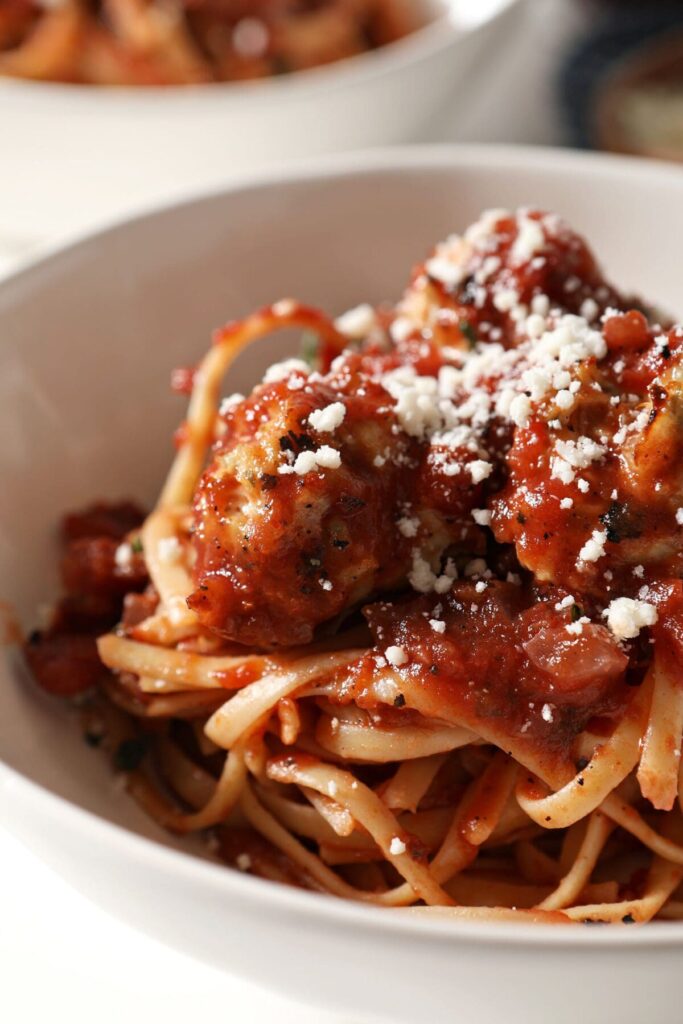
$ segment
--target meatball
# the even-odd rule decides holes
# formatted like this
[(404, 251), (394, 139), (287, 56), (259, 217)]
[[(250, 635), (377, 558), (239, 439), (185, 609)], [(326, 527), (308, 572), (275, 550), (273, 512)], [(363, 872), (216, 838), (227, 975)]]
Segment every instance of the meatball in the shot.
[(639, 311), (607, 317), (603, 331), (605, 357), (583, 361), (576, 376), (578, 387), (567, 410), (548, 407), (548, 399), (536, 405), (526, 423), (515, 431), (514, 441), (506, 459), (510, 478), (491, 503), (493, 531), (499, 542), (515, 544), (518, 560), (538, 578), (609, 601), (611, 593), (636, 594), (649, 580), (680, 576), (683, 571), (683, 482), (680, 471), (683, 441), (683, 330), (651, 328)]
[(473, 526), (469, 510), (479, 493), (465, 467), (477, 452), (465, 452), (455, 474), (447, 468), (449, 501), (444, 511), (443, 488), (439, 491), (425, 462), (430, 446), (400, 423), (394, 398), (379, 379), (363, 371), (363, 356), (347, 352), (324, 377), (292, 362), (272, 369), (252, 395), (225, 410), (225, 430), (196, 492), (193, 543), (196, 559), (193, 571), (194, 590), (188, 602), (204, 626), (231, 640), (266, 648), (307, 643), (318, 625), (347, 612), (371, 594), (397, 588), (412, 571), (422, 579), (440, 564), (440, 556), (450, 544), (468, 539)]
[(631, 308), (635, 303), (619, 294), (605, 279), (587, 243), (558, 216), (535, 210), (520, 209), (515, 213), (503, 210), (489, 210), (461, 236), (453, 235), (437, 247), (431, 258), (419, 265), (398, 309), (397, 338), (401, 339), (413, 330), (428, 328), (443, 345), (455, 345), (468, 348), (478, 341), (501, 342), (506, 348), (514, 346), (525, 336), (525, 323), (528, 316), (546, 316), (549, 310), (580, 315), (594, 323), (609, 306), (621, 310)]

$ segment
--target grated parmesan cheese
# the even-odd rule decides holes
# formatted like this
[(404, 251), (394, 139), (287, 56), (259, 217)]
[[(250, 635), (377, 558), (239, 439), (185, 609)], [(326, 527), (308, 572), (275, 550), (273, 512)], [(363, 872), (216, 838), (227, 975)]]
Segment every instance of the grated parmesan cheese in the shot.
[(472, 509), (472, 517), (477, 525), (484, 526), (490, 526), (491, 520), (491, 512), (486, 509)]
[(442, 256), (436, 256), (425, 262), (425, 269), (428, 276), (432, 279), (441, 283), (450, 289), (454, 289), (462, 282), (466, 275), (465, 267)]
[(320, 432), (332, 432), (338, 428), (344, 420), (346, 412), (346, 408), (342, 402), (335, 402), (321, 409), (313, 411), (309, 416), (308, 421), (312, 428)]
[(363, 340), (373, 329), (377, 323), (375, 311), (369, 304), (364, 303), (345, 312), (335, 320), (335, 326), (338, 331), (348, 337), (355, 340)]
[(658, 613), (655, 606), (643, 600), (621, 597), (613, 600), (603, 614), (607, 619), (607, 624), (614, 635), (619, 639), (628, 639), (636, 637), (643, 627), (654, 625), (658, 619)]
[(395, 667), (400, 667), (408, 663), (409, 659), (408, 655), (404, 647), (395, 645), (388, 647), (385, 651), (385, 656), (388, 663)]
[(468, 464), (467, 468), (471, 475), (473, 483), (476, 484), (488, 478), (493, 470), (493, 466), (490, 462), (483, 460), (475, 460)]
[(314, 451), (305, 451), (298, 454), (293, 464), (286, 464), (278, 467), (278, 474), (293, 474), (304, 475), (317, 469), (329, 468), (334, 469), (339, 468), (341, 464), (341, 457), (337, 449), (324, 445)]
[(544, 248), (545, 242), (545, 237), (539, 221), (531, 218), (525, 213), (520, 211), (517, 217), (518, 233), (511, 250), (511, 255), (514, 262), (523, 263), (530, 261), (534, 256)]
[(290, 358), (278, 363), (273, 364), (266, 372), (263, 379), (264, 384), (275, 383), (288, 378), (294, 374), (302, 374), (306, 376), (310, 376), (311, 370), (307, 363), (300, 359), (296, 358)]
[(128, 543), (121, 543), (116, 549), (114, 556), (115, 563), (118, 568), (122, 570), (126, 570), (130, 568), (133, 558), (133, 551), (132, 546)]
[(240, 393), (233, 393), (233, 394), (222, 399), (219, 408), (219, 415), (224, 416), (232, 409), (245, 400), (245, 396)]
[(594, 562), (605, 555), (605, 545), (607, 538), (607, 531), (595, 529), (588, 540), (584, 544), (579, 553), (579, 559), (584, 562)]

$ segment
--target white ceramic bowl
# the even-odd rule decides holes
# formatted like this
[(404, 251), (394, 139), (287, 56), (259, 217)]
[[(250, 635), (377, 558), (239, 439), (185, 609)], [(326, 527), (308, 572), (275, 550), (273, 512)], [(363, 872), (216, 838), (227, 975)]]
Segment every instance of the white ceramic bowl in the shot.
[(324, 67), (258, 82), (182, 87), (112, 89), (0, 79), (0, 185), (3, 199), (0, 227), (22, 240), (62, 237), (153, 201), (167, 200), (200, 188), (222, 185), (240, 172), (282, 167), (282, 161), (372, 146), (430, 140), (433, 121), (448, 103), (466, 103), (468, 79), (474, 66), (484, 61), (491, 45), (503, 40), (519, 0), (420, 0), (433, 19), (423, 28), (394, 44)]
[[(681, 309), (679, 243), (683, 230), (683, 177), (678, 169), (613, 158), (545, 151), (467, 148), (416, 151), (336, 160), (320, 168), (216, 194), (130, 221), (61, 251), (0, 284), (0, 592), (29, 624), (54, 583), (54, 526), (62, 510), (94, 498), (130, 495), (151, 501), (170, 457), (170, 432), (183, 414), (183, 401), (167, 394), (169, 368), (198, 358), (214, 325), (277, 297), (294, 295), (337, 312), (359, 301), (396, 297), (412, 264), (436, 239), (467, 224), (483, 207), (532, 203), (561, 212), (588, 235), (615, 279), (674, 310)], [(256, 880), (190, 855), (145, 819), (115, 786), (102, 760), (82, 743), (71, 714), (27, 684), (11, 650), (0, 671), (0, 793), (3, 821), (74, 885), (108, 910), (191, 955), (311, 1002), (396, 1021), (528, 1024), (679, 1022), (683, 926), (662, 924), (643, 929), (559, 928), (454, 924), (413, 919), (397, 911), (374, 910)], [(273, 353), (266, 345), (243, 361), (229, 387), (249, 384)]]

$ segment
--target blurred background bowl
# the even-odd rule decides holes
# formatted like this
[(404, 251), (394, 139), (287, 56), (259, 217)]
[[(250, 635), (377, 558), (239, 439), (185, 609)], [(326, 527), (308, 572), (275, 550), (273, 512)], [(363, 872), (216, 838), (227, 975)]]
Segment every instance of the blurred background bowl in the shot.
[[(390, 45), (320, 68), (254, 82), (185, 86), (107, 88), (0, 79), (0, 136), (2, 140), (3, 232), (27, 239), (44, 237), (46, 223), (51, 237), (62, 237), (101, 220), (104, 209), (108, 218), (150, 202), (176, 198), (195, 189), (220, 185), (230, 177), (325, 153), (429, 139), (434, 119), (463, 92), (469, 73), (490, 46), (504, 34), (519, 0), (425, 0), (429, 20), (423, 28)], [(35, 167), (41, 167), (41, 187), (37, 189)]]

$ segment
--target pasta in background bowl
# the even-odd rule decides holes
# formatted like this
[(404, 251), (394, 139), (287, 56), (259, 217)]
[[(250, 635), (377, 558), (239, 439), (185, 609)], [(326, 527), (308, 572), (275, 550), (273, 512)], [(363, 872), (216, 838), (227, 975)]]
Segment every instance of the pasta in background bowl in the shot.
[[(556, 209), (592, 239), (612, 279), (675, 312), (677, 297), (676, 238), (681, 185), (677, 174), (666, 169), (614, 159), (528, 151), (469, 149), (379, 157), (225, 193), (131, 222), (48, 259), (1, 286), (3, 415), (12, 445), (4, 447), (1, 519), (3, 597), (12, 600), (25, 626), (33, 624), (37, 606), (49, 593), (55, 563), (54, 524), (62, 511), (98, 498), (152, 501), (168, 463), (168, 436), (179, 416), (176, 402), (166, 396), (166, 367), (198, 358), (207, 331), (230, 311), (239, 316), (293, 291), (337, 315), (363, 297), (374, 303), (396, 296), (416, 252), (427, 254), (436, 238), (475, 220), (481, 208), (529, 204)], [(658, 923), (647, 930), (533, 926), (415, 919), (400, 910), (376, 910), (276, 886), (162, 848), (184, 846), (149, 824), (112, 786), (110, 775), (78, 736), (70, 714), (29, 687), (19, 661), (8, 651), (0, 717), (3, 811), (6, 822), (86, 893), (135, 924), (204, 959), (318, 1003), (395, 1020), (450, 1019), (454, 1003), (483, 1020), (546, 1022), (549, 1005), (557, 1022), (611, 1015), (635, 1024), (647, 1010), (656, 1020), (671, 1021), (682, 936), (681, 926)], [(265, 344), (235, 366), (228, 388), (247, 391), (270, 363), (292, 349), (287, 336), (274, 347)], [(557, 1000), (567, 969), (581, 977), (581, 987)], [(626, 981), (636, 966), (647, 983), (634, 992)], [(289, 259), (294, 230), (300, 247), (297, 261)], [(45, 343), (44, 323), (60, 336)], [(179, 236), (184, 242), (181, 254), (168, 243)], [(334, 984), (343, 960), (346, 984)], [(493, 968), (500, 984), (486, 984)]]
[[(132, 63), (147, 85), (122, 84), (97, 87), (72, 81), (80, 75), (116, 82), (125, 77), (97, 50), (97, 72), (75, 66), (69, 52), (56, 82), (45, 64), (22, 68), (26, 78), (6, 77), (17, 69), (17, 51), (0, 54), (0, 129), (3, 139), (2, 183), (4, 196), (3, 231), (32, 240), (62, 238), (143, 204), (181, 196), (194, 188), (218, 187), (237, 175), (284, 161), (333, 152), (431, 139), (435, 119), (444, 114), (477, 60), (485, 60), (490, 48), (503, 43), (509, 19), (515, 16), (518, 0), (426, 0), (415, 6), (421, 26), (390, 43), (352, 55), (353, 45), (321, 50), (307, 69), (305, 56), (319, 45), (296, 30), (282, 45), (287, 51), (292, 72), (243, 81), (235, 68), (233, 81), (212, 81), (213, 68), (191, 62), (185, 49), (165, 57), (164, 67), (150, 70), (149, 59)], [(128, 31), (140, 34), (147, 46), (150, 27), (135, 20), (136, 0), (122, 0)], [(194, 85), (170, 84), (169, 60), (177, 81), (194, 76)], [(71, 9), (59, 7), (49, 15), (66, 17)]]
[(324, 0), (323, 4), (293, 0), (245, 0), (227, 5), (219, 0), (185, 0), (179, 4), (149, 0), (107, 0), (91, 5), (79, 0), (64, 0), (47, 6), (37, 0), (5, 0), (0, 10), (0, 75), (37, 80), (105, 86), (168, 86), (252, 80), (309, 69), (354, 56), (397, 41), (426, 24), (429, 12), (409, 0)]

